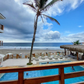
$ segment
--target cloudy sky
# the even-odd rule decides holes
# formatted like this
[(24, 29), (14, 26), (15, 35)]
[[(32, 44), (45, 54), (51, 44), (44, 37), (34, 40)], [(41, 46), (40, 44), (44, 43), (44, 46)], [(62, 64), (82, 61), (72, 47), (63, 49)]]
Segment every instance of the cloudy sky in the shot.
[[(53, 22), (48, 19), (44, 18), (44, 24), (42, 21), (40, 17), (39, 16), (38, 25), (36, 36), (35, 42), (72, 42), (77, 40), (84, 41), (84, 0), (64, 0), (56, 3), (45, 12), (44, 13), (58, 20), (60, 24), (60, 27), (57, 23)], [(27, 6), (25, 6), (22, 4), (28, 0), (0, 0), (0, 13), (1, 13), (7, 18), (3, 20), (1, 18), (0, 20), (0, 24), (3, 24), (4, 26), (4, 33), (0, 33), (0, 40), (3, 40), (5, 42), (31, 42), (32, 40), (34, 28), (33, 29), (35, 13)]]

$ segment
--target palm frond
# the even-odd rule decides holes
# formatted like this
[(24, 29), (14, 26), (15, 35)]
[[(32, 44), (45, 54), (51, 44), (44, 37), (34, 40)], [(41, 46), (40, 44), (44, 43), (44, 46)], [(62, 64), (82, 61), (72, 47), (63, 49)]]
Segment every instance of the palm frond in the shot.
[(61, 24), (55, 19), (51, 17), (44, 14), (42, 14), (51, 20), (54, 21), (59, 25)]
[(36, 8), (37, 7), (39, 7), (40, 1), (41, 0), (34, 0)]
[(40, 0), (40, 9), (43, 8), (48, 0)]
[(63, 1), (61, 0), (52, 0), (51, 2), (46, 5), (46, 6), (41, 9), (41, 10), (45, 10), (51, 6), (56, 2), (59, 1)]
[(36, 8), (34, 6), (32, 2), (32, 4), (24, 3), (22, 4), (27, 5), (32, 8), (32, 10), (36, 12)]
[(44, 23), (42, 15), (41, 16), (42, 22)]

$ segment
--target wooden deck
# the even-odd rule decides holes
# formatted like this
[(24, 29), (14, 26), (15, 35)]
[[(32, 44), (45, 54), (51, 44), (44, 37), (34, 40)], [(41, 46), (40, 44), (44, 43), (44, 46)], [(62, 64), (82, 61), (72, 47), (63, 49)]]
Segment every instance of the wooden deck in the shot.
[[(0, 82), (0, 84), (38, 84), (46, 82), (54, 81), (59, 80), (59, 84), (65, 84), (64, 79), (72, 78), (75, 77), (84, 76), (84, 71), (69, 73), (65, 74), (64, 71), (64, 67), (74, 66), (83, 65), (84, 65), (84, 61), (76, 61), (74, 62), (63, 63), (53, 64), (39, 65), (34, 65), (21, 67), (17, 66), (13, 67), (1, 67), (0, 69), (0, 73), (14, 72), (18, 72), (18, 80), (12, 81), (10, 81)], [(59, 68), (59, 74), (58, 75), (46, 76), (34, 78), (30, 78), (26, 79), (23, 78), (24, 74), (23, 72), (26, 71), (40, 70), (49, 69), (53, 69), (54, 68)], [(77, 83), (80, 84), (84, 84), (84, 82), (80, 82), (82, 83)]]

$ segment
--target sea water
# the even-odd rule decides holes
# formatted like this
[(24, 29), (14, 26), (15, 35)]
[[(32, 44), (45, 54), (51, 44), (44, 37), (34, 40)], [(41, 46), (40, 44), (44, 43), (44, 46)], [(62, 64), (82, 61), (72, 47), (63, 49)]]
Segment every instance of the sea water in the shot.
[[(37, 49), (48, 49), (52, 50), (56, 49), (60, 49), (60, 46), (63, 45), (71, 45), (73, 43), (34, 43), (34, 47), (32, 48)], [(16, 49), (14, 48), (19, 49), (30, 49), (31, 47), (31, 43), (3, 43), (3, 46), (0, 46), (0, 49)]]

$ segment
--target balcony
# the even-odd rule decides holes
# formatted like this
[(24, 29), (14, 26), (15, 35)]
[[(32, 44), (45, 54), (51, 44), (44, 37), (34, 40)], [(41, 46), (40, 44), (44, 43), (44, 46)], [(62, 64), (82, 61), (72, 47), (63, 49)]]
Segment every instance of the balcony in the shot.
[(0, 33), (3, 33), (4, 27), (4, 26), (0, 24)]
[(0, 12), (0, 19), (5, 19), (5, 18)]
[[(69, 73), (64, 73), (64, 67), (76, 66), (80, 65), (84, 65), (84, 61), (74, 61), (76, 62), (63, 63), (53, 64), (39, 65), (33, 65), (29, 66), (31, 65), (24, 67), (17, 66), (11, 67), (1, 67), (0, 69), (0, 73), (18, 72), (18, 80), (6, 81), (1, 81), (0, 84), (40, 84), (46, 82), (54, 81), (59, 80), (59, 84), (65, 84), (65, 81), (63, 80), (70, 78), (79, 77), (80, 76), (84, 76), (84, 71), (75, 72)], [(57, 75), (46, 76), (34, 78), (23, 79), (25, 78), (23, 77), (24, 75), (24, 71), (28, 71), (39, 70), (49, 69), (53, 69), (54, 68), (59, 68), (59, 74)], [(84, 82), (79, 82), (81, 83), (71, 83), (74, 84), (84, 84)]]

